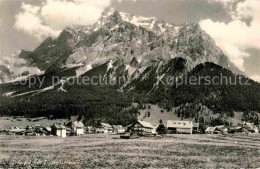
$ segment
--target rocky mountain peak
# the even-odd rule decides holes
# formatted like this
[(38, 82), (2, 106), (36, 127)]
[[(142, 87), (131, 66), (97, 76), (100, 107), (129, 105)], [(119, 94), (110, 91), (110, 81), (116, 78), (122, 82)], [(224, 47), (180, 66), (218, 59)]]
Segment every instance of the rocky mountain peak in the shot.
[(197, 64), (208, 62), (212, 62), (237, 72), (236, 68), (216, 45), (212, 38), (201, 29), (198, 23), (188, 22), (181, 25), (176, 25), (158, 20), (154, 17), (135, 16), (129, 13), (119, 12), (113, 9), (110, 9), (102, 14), (99, 20), (92, 25), (75, 25), (66, 27), (56, 39), (48, 38), (44, 41), (32, 52), (28, 52), (24, 55), (17, 54), (18, 58), (26, 58), (26, 62), (31, 62), (26, 65), (32, 65), (43, 71), (50, 70), (54, 70), (63, 67), (79, 66), (80, 65), (86, 66), (112, 59), (119, 58), (127, 64), (134, 66), (145, 67), (162, 60), (169, 60), (176, 57), (181, 57), (187, 60), (189, 70), (193, 69)]

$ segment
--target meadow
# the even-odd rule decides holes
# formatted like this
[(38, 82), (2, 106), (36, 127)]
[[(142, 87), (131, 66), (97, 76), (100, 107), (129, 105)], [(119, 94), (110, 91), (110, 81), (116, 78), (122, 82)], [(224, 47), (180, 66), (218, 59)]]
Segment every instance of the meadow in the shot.
[(79, 136), (63, 138), (52, 136), (39, 137), (33, 136), (14, 136), (0, 135), (0, 167), (7, 168), (66, 168), (255, 168), (260, 167), (260, 135), (253, 136), (231, 135), (227, 136), (217, 135), (167, 135), (164, 137), (155, 137), (132, 139), (126, 140), (120, 139), (118, 135), (98, 134), (92, 134)]

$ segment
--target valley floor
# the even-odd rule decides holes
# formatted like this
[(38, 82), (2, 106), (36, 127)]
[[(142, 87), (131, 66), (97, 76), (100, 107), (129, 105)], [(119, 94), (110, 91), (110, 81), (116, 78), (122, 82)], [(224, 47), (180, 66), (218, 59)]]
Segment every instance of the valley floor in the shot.
[(260, 136), (249, 136), (233, 135), (229, 136), (211, 135), (168, 135), (163, 138), (156, 137), (132, 139), (126, 140), (120, 139), (118, 135), (96, 134), (87, 135), (63, 138), (46, 136), (47, 137), (13, 136), (0, 135), (0, 167), (6, 168), (10, 167), (17, 168), (43, 167), (50, 168), (163, 168), (165, 167), (172, 168), (255, 168), (260, 167)]

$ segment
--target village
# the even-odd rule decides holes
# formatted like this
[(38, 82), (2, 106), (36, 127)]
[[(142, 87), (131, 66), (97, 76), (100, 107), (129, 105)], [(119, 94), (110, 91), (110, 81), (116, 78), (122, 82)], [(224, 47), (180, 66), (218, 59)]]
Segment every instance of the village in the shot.
[[(219, 134), (223, 135), (245, 133), (243, 134), (259, 133), (259, 129), (256, 125), (244, 121), (241, 125), (235, 126), (227, 126), (223, 125), (213, 126), (206, 126), (202, 130), (199, 123), (194, 123), (193, 121), (181, 120), (169, 120), (164, 123), (160, 120), (158, 120), (158, 125), (154, 126), (150, 122), (139, 120), (132, 124), (125, 126), (115, 124), (101, 123), (97, 126), (90, 126), (84, 125), (81, 120), (73, 120), (75, 121), (64, 122), (62, 123), (56, 122), (52, 124), (48, 125), (37, 124), (33, 125), (28, 125), (25, 127), (15, 126), (11, 126), (7, 128), (0, 129), (0, 135), (12, 135), (35, 136), (56, 136), (64, 138), (71, 136), (77, 136), (87, 134), (111, 134), (120, 135), (120, 138), (125, 139), (143, 137), (147, 137), (158, 136), (166, 134)], [(30, 121), (40, 122), (41, 120), (45, 120), (45, 116), (32, 119), (26, 119)], [(19, 117), (16, 117), (15, 120), (20, 121)]]
[[(143, 120), (138, 120), (131, 124), (126, 126), (101, 122), (98, 126), (91, 126), (76, 118), (68, 119), (57, 119), (49, 120), (42, 117), (40, 118), (8, 117), (0, 117), (0, 153), (0, 167), (7, 168), (97, 168), (96, 166), (103, 168), (156, 168), (160, 167), (173, 168), (217, 168), (220, 164), (225, 168), (257, 168), (259, 165), (259, 144), (260, 136), (258, 133), (258, 128), (252, 123), (245, 122), (240, 125), (230, 127), (225, 125), (209, 126), (203, 130), (200, 124), (192, 121), (176, 119), (174, 120), (159, 120), (156, 126), (149, 119)], [(251, 157), (250, 161), (247, 157)]]

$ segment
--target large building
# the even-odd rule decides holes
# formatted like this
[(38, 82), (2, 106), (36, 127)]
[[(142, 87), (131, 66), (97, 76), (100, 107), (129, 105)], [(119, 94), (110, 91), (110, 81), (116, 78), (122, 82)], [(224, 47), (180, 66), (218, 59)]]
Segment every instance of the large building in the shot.
[(168, 120), (166, 126), (169, 134), (175, 134), (179, 133), (186, 134), (192, 134), (193, 126), (193, 122), (191, 121), (180, 121)]
[(138, 120), (137, 122), (132, 124), (129, 127), (128, 125), (128, 130), (133, 133), (136, 133), (140, 135), (143, 135), (156, 134), (156, 128), (152, 125), (151, 124), (151, 123), (144, 121), (142, 121)]

